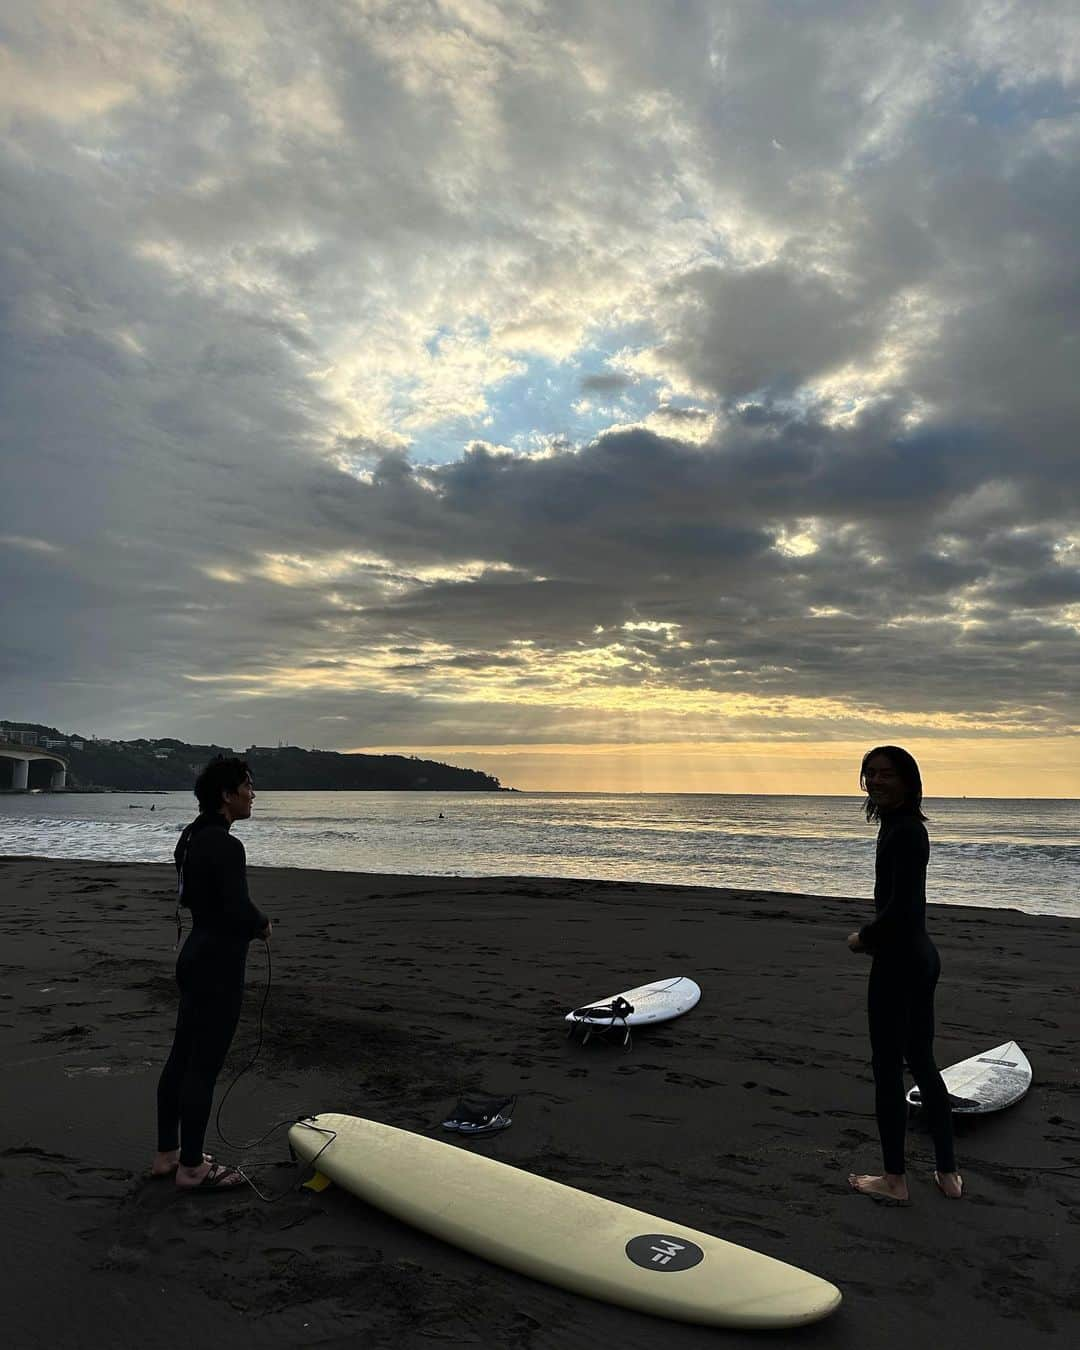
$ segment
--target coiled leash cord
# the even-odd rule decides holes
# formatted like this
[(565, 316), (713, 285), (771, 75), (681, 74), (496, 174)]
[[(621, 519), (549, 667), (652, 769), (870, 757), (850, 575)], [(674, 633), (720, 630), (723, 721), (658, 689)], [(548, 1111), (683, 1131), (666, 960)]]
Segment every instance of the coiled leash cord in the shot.
[[(287, 1122), (279, 1122), (258, 1139), (242, 1144), (232, 1141), (224, 1134), (221, 1124), (222, 1111), (226, 1100), (242, 1076), (254, 1066), (258, 1059), (262, 1047), (264, 1031), (264, 1016), (272, 984), (272, 959), (270, 945), (268, 941), (265, 945), (267, 960), (267, 977), (258, 1017), (258, 1034), (256, 1046), (252, 1057), (235, 1076), (219, 1101), (215, 1117), (215, 1129), (219, 1139), (229, 1147), (242, 1151), (256, 1147)], [(289, 1125), (296, 1122), (290, 1119)]]
[[(242, 1153), (257, 1147), (280, 1129), (289, 1128), (296, 1123), (306, 1123), (308, 1127), (330, 1136), (308, 1165), (312, 1165), (336, 1136), (336, 1132), (310, 1123), (314, 1118), (310, 1115), (293, 1117), (277, 1122), (263, 1135), (256, 1139), (242, 1144), (231, 1140), (225, 1135), (221, 1123), (222, 1110), (229, 1095), (242, 1076), (254, 1066), (260, 1054), (264, 1035), (264, 1016), (272, 984), (272, 960), (270, 942), (265, 944), (267, 960), (267, 977), (258, 1017), (258, 1035), (255, 1049), (250, 1059), (237, 1073), (220, 1099), (215, 1116), (215, 1130), (218, 1137), (226, 1146)], [(238, 1165), (235, 1169), (261, 1200), (267, 1203), (273, 1203), (294, 1192), (297, 1188), (295, 1182), (276, 1194), (266, 1195), (244, 1169)]]

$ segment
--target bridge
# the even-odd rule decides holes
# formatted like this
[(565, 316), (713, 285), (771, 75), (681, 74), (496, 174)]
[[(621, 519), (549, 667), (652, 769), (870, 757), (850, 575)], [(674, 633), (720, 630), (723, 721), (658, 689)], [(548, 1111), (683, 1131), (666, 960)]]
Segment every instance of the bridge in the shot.
[(67, 761), (53, 751), (40, 747), (0, 740), (0, 759), (14, 760), (12, 781), (7, 791), (27, 791), (29, 783), (29, 766), (31, 762), (43, 760), (51, 761), (56, 767), (52, 773), (49, 786), (51, 790), (63, 790), (66, 785)]

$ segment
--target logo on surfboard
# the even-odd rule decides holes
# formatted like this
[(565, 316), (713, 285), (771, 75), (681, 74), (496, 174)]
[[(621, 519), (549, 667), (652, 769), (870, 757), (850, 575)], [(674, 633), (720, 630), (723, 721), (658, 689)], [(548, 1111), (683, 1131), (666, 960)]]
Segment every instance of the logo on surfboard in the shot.
[(660, 1271), (677, 1271), (689, 1269), (698, 1264), (704, 1259), (704, 1251), (688, 1239), (659, 1234), (646, 1234), (632, 1238), (626, 1245), (625, 1251), (630, 1260), (643, 1268)]

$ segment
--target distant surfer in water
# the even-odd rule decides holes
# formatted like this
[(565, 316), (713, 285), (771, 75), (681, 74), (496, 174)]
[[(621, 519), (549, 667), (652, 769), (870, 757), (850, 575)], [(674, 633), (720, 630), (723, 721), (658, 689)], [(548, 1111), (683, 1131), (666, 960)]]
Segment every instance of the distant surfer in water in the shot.
[(178, 878), (179, 902), (191, 910), (192, 928), (175, 966), (180, 999), (173, 1045), (157, 1086), (158, 1149), (150, 1170), (155, 1177), (174, 1176), (177, 1188), (197, 1190), (224, 1190), (244, 1182), (240, 1172), (212, 1160), (202, 1149), (216, 1082), (238, 1023), (243, 994), (247, 951), (251, 939), (271, 940), (272, 923), (250, 900), (246, 877), (246, 858), (243, 844), (229, 833), (232, 823), (250, 817), (256, 793), (245, 761), (220, 756), (205, 767), (194, 787), (201, 814), (182, 832), (174, 854)]
[(907, 1115), (903, 1069), (906, 1060), (919, 1089), (934, 1143), (937, 1168), (934, 1174), (937, 1186), (948, 1198), (961, 1198), (962, 1180), (956, 1169), (949, 1098), (933, 1054), (935, 988), (941, 971), (940, 957), (925, 927), (925, 888), (929, 843), (922, 810), (922, 782), (917, 762), (907, 751), (891, 745), (872, 748), (863, 758), (859, 782), (867, 793), (866, 820), (879, 822), (875, 870), (875, 918), (847, 938), (850, 950), (873, 956), (868, 988), (868, 1010), (877, 1121), (883, 1155), (884, 1175), (848, 1175), (851, 1188), (884, 1203), (908, 1204), (909, 1194), (905, 1171), (905, 1139)]

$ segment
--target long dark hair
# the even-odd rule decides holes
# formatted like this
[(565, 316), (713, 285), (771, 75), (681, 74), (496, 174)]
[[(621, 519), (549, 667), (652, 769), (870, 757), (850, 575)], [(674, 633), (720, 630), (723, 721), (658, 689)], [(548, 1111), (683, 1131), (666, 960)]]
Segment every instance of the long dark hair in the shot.
[[(859, 785), (865, 792), (865, 770), (870, 759), (878, 755), (886, 755), (905, 787), (905, 802), (897, 811), (907, 814), (912, 814), (921, 821), (928, 819), (922, 811), (923, 789), (921, 775), (917, 762), (909, 752), (897, 746), (886, 745), (874, 747), (865, 753), (860, 766)], [(881, 810), (868, 795), (865, 805), (866, 818), (870, 822), (881, 820)]]

